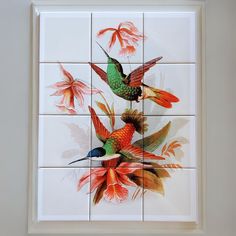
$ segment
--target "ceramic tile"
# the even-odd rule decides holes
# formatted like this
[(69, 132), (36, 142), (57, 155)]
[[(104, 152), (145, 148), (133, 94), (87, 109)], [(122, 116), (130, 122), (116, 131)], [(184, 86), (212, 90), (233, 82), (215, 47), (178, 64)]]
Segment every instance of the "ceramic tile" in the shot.
[[(120, 116), (116, 116), (114, 120), (115, 120), (113, 131), (112, 132), (112, 128), (110, 120), (107, 116), (98, 116), (99, 119), (107, 130), (108, 130), (110, 136), (114, 131), (119, 139), (119, 144), (122, 145), (122, 141), (123, 142), (127, 142), (127, 146), (129, 142), (128, 140), (126, 141), (126, 138), (131, 137), (131, 141), (130, 144), (132, 144), (137, 141), (139, 141), (137, 145), (135, 146), (139, 145), (140, 149), (138, 153), (137, 160), (137, 161), (142, 162), (143, 159), (142, 142), (143, 135), (135, 131), (132, 136), (131, 130), (126, 127), (124, 131), (120, 130), (120, 129), (125, 127), (126, 124), (122, 121)], [(126, 150), (123, 150), (123, 153), (118, 153), (121, 154), (118, 164), (116, 161), (107, 161), (105, 162), (97, 160), (92, 160), (90, 164), (94, 167), (98, 167), (104, 165), (112, 167), (116, 167), (119, 163), (121, 160), (127, 162), (131, 161), (130, 160), (130, 155), (132, 154), (132, 150), (130, 148)], [(92, 145), (92, 149), (100, 147), (103, 147), (103, 142), (97, 137), (96, 132), (96, 131), (93, 124), (92, 125), (92, 137), (91, 141)], [(105, 148), (110, 149), (108, 148), (112, 146), (108, 141), (106, 145), (105, 143)], [(119, 131), (120, 135), (117, 135)], [(121, 138), (122, 136), (123, 134), (123, 138)], [(141, 126), (143, 126), (142, 123)]]
[[(196, 69), (195, 65), (183, 64), (173, 65), (163, 65), (157, 64), (154, 69), (147, 71), (144, 79), (144, 83), (154, 88), (157, 88), (164, 91), (162, 94), (163, 99), (167, 99), (172, 105), (172, 107), (168, 107), (165, 103), (161, 104), (158, 100), (158, 104), (154, 102), (149, 99), (144, 99), (144, 110), (145, 114), (150, 115), (192, 115), (196, 114)], [(174, 100), (167, 94), (164, 93), (166, 92), (170, 93), (180, 100), (176, 102), (170, 102)]]
[(194, 12), (151, 12), (149, 13), (144, 13), (144, 35), (146, 36), (146, 40), (144, 42), (144, 57), (145, 61), (149, 60), (158, 56), (163, 56), (162, 62), (195, 62), (196, 60), (195, 44), (196, 38), (195, 34), (196, 28), (195, 24), (196, 24), (195, 19), (196, 17)]
[(78, 191), (77, 187), (80, 179), (86, 171), (90, 170), (85, 168), (75, 169), (70, 168), (64, 169), (63, 168), (57, 169), (53, 169), (39, 169), (38, 174), (38, 220), (43, 221), (69, 221), (73, 220), (88, 221), (89, 219), (89, 209), (90, 195), (88, 194), (89, 190), (89, 184), (85, 186)]
[(148, 127), (148, 131), (144, 134), (144, 138), (148, 137), (156, 132), (156, 147), (155, 142), (150, 144), (149, 145), (150, 141), (144, 141), (144, 145), (145, 147), (147, 142), (147, 149), (151, 148), (153, 153), (164, 158), (163, 160), (158, 160), (157, 163), (164, 166), (169, 165), (175, 164), (180, 165), (183, 167), (190, 167), (192, 168), (197, 166), (196, 159), (197, 156), (196, 151), (196, 138), (195, 121), (195, 117), (187, 116), (148, 116), (147, 119)]
[[(108, 52), (110, 56), (118, 60), (123, 63), (142, 63), (143, 55), (143, 13), (133, 12), (93, 12), (92, 15), (92, 61), (94, 62), (107, 63), (107, 58), (104, 54), (101, 49), (96, 42), (97, 42)], [(111, 41), (115, 41), (114, 42), (113, 46), (109, 47)], [(121, 36), (121, 39), (119, 40), (118, 36)], [(122, 48), (121, 45), (121, 41), (122, 43)]]
[[(142, 221), (143, 217), (143, 200), (142, 175), (143, 171), (141, 170), (121, 168), (122, 169), (114, 168), (107, 168), (105, 175), (106, 180), (92, 193), (91, 198), (91, 221)], [(92, 180), (91, 185), (92, 187), (94, 179)], [(115, 185), (113, 181), (118, 181)], [(99, 168), (95, 168), (96, 171)], [(99, 196), (103, 196), (100, 199)]]
[(81, 12), (73, 12), (68, 13), (64, 12), (46, 12), (40, 14), (40, 62), (86, 62), (90, 61), (91, 31), (91, 13)]
[[(94, 68), (92, 74), (92, 85), (93, 87), (102, 91), (102, 94), (93, 94), (92, 97), (92, 105), (93, 107), (99, 115), (103, 115), (105, 113), (98, 107), (97, 103), (101, 103), (105, 104), (107, 102), (110, 107), (114, 106), (114, 110), (116, 115), (120, 115), (124, 112), (126, 108), (130, 108), (132, 106), (133, 109), (138, 109), (139, 111), (143, 111), (143, 102), (141, 101), (139, 102), (127, 100), (124, 98), (125, 94), (121, 89), (112, 90), (110, 86), (104, 81), (101, 78), (97, 73), (95, 68), (93, 67)], [(124, 75), (128, 75), (137, 68), (141, 66), (143, 66), (139, 64), (123, 64), (122, 66)], [(97, 66), (101, 69), (106, 73), (108, 65), (106, 64), (95, 64), (95, 66)], [(137, 98), (138, 98), (139, 88), (133, 88), (134, 92), (137, 94)], [(141, 92), (142, 86), (140, 86), (140, 94)], [(133, 91), (130, 91), (130, 95), (132, 95), (131, 92)], [(118, 94), (114, 93), (118, 91)]]
[[(39, 94), (40, 97), (39, 102), (39, 110), (40, 114), (85, 114), (89, 115), (88, 106), (91, 106), (91, 67), (87, 64), (62, 64), (65, 71), (65, 73), (69, 73), (70, 75), (65, 76), (62, 69), (58, 63), (51, 64), (40, 64), (40, 71)], [(69, 77), (72, 76), (71, 81), (68, 81), (68, 77)], [(98, 91), (93, 91), (94, 93)]]
[[(148, 186), (147, 188), (157, 190), (146, 190), (144, 194), (144, 221), (166, 221), (170, 222), (172, 221), (179, 222), (177, 221), (193, 222), (197, 222), (197, 193), (196, 189), (197, 183), (197, 174), (195, 169), (164, 169), (169, 173), (170, 177), (157, 178), (160, 179), (155, 183), (158, 183), (158, 186)], [(156, 169), (155, 171), (158, 176), (164, 176), (167, 174), (161, 169)], [(145, 174), (144, 172), (144, 179), (146, 178), (145, 175), (149, 176), (151, 174)], [(153, 176), (153, 172), (151, 175)]]
[[(44, 167), (67, 166), (71, 162), (87, 156), (87, 155), (91, 148), (91, 121), (90, 116), (55, 116), (45, 115), (39, 117), (39, 123), (38, 156), (38, 164), (40, 167)], [(84, 160), (86, 161), (76, 162), (70, 166), (79, 166), (86, 167), (90, 165), (90, 160)]]

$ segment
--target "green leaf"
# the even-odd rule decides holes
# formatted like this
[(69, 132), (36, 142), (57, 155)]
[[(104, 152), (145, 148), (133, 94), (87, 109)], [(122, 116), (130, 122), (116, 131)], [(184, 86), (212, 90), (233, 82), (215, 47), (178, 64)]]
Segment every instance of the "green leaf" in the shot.
[(151, 135), (139, 140), (132, 144), (135, 146), (141, 147), (142, 148), (146, 151), (152, 152), (156, 150), (164, 141), (168, 133), (170, 128), (171, 122), (167, 122), (169, 123), (166, 125), (160, 130), (156, 132)]

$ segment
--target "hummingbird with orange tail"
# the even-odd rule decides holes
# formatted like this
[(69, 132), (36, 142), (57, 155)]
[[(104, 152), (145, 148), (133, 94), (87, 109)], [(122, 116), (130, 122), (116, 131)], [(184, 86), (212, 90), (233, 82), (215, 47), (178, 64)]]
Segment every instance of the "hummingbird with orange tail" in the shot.
[(139, 102), (139, 101), (144, 99), (148, 99), (163, 107), (168, 108), (172, 108), (172, 103), (180, 101), (177, 97), (167, 91), (161, 90), (157, 88), (151, 87), (147, 85), (142, 82), (145, 73), (151, 68), (159, 61), (163, 58), (162, 57), (158, 57), (151, 60), (138, 67), (129, 74), (128, 75), (124, 74), (122, 66), (120, 62), (115, 59), (110, 57), (108, 53), (104, 50), (100, 44), (98, 44), (108, 58), (107, 66), (107, 70), (106, 72), (99, 67), (93, 63), (89, 63), (93, 70), (98, 74), (101, 79), (107, 83), (113, 92), (118, 96), (126, 100)]
[[(154, 154), (145, 150), (154, 150), (153, 148), (160, 145), (160, 132), (156, 132), (151, 135), (139, 140), (132, 144), (132, 139), (135, 132), (142, 134), (147, 130), (146, 117), (144, 117), (142, 112), (138, 112), (137, 110), (130, 109), (126, 109), (124, 113), (122, 114), (121, 119), (125, 124), (122, 128), (109, 132), (107, 128), (103, 125), (96, 113), (94, 109), (89, 106), (89, 110), (91, 114), (91, 117), (98, 139), (103, 142), (103, 146), (95, 148), (90, 151), (89, 152), (86, 157), (73, 161), (70, 164), (80, 161), (91, 159), (97, 161), (109, 161), (113, 159), (120, 158), (125, 158), (129, 161), (143, 161), (143, 159), (148, 160), (163, 160), (164, 158), (160, 156)], [(170, 126), (170, 121), (164, 128), (166, 134)]]

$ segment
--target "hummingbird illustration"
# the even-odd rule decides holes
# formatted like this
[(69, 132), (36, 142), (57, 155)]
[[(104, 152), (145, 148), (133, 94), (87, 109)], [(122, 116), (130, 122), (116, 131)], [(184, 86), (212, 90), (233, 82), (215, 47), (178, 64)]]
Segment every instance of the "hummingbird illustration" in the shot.
[(106, 128), (102, 123), (96, 113), (94, 109), (89, 106), (89, 110), (91, 114), (92, 121), (95, 129), (97, 138), (103, 142), (103, 146), (95, 148), (88, 152), (87, 156), (71, 162), (70, 164), (80, 161), (89, 159), (97, 161), (107, 161), (112, 159), (125, 157), (129, 160), (136, 160), (142, 161), (143, 158), (149, 160), (163, 160), (164, 158), (160, 156), (154, 154), (148, 151), (144, 151), (145, 147), (151, 146), (154, 147), (158, 136), (158, 132), (151, 135), (143, 139), (141, 139), (132, 144), (131, 144), (134, 133), (135, 132), (142, 134), (147, 130), (146, 117), (144, 117), (142, 112), (138, 112), (138, 110), (128, 109), (121, 115), (121, 119), (125, 124), (122, 128), (109, 132)]
[(180, 101), (177, 97), (167, 91), (161, 90), (157, 88), (151, 87), (147, 85), (142, 82), (145, 73), (159, 61), (163, 58), (162, 57), (158, 57), (151, 60), (138, 67), (129, 74), (128, 75), (124, 74), (123, 69), (121, 63), (117, 60), (110, 57), (108, 53), (104, 50), (100, 44), (98, 44), (108, 58), (107, 70), (106, 72), (99, 67), (93, 63), (89, 63), (93, 70), (98, 74), (101, 79), (107, 83), (113, 92), (118, 96), (126, 100), (139, 102), (141, 100), (145, 99), (149, 99), (159, 105), (166, 108), (172, 108), (172, 103)]

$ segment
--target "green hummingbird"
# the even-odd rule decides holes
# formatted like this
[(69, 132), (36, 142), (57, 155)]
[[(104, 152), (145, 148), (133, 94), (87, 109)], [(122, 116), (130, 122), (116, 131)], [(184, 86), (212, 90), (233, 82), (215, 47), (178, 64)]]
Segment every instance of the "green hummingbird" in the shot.
[(129, 74), (128, 75), (124, 74), (123, 69), (121, 63), (117, 60), (109, 56), (109, 54), (104, 50), (100, 44), (98, 44), (108, 58), (107, 65), (107, 70), (106, 72), (99, 67), (93, 63), (89, 63), (91, 67), (99, 76), (103, 81), (107, 83), (113, 92), (118, 96), (126, 100), (139, 102), (141, 100), (145, 99), (149, 99), (159, 105), (166, 108), (171, 108), (173, 102), (177, 102), (180, 100), (175, 96), (168, 92), (157, 88), (151, 87), (147, 85), (142, 82), (145, 73), (159, 61), (163, 58), (162, 57), (158, 57), (151, 60), (138, 67)]

